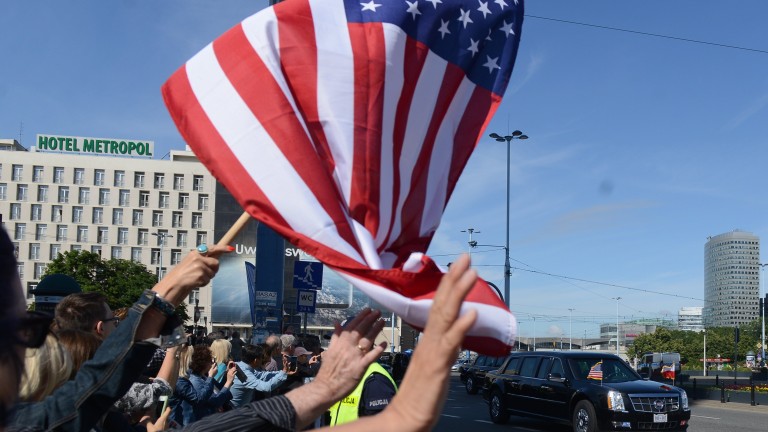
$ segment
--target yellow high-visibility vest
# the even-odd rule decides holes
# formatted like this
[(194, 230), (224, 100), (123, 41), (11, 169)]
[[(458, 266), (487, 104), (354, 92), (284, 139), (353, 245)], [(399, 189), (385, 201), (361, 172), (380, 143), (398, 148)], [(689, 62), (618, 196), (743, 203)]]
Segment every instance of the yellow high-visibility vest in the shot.
[(359, 406), (365, 382), (373, 373), (377, 373), (381, 374), (389, 379), (396, 391), (397, 387), (390, 374), (377, 362), (373, 362), (368, 368), (364, 376), (353, 391), (330, 408), (330, 425), (332, 426), (347, 423), (358, 419)]

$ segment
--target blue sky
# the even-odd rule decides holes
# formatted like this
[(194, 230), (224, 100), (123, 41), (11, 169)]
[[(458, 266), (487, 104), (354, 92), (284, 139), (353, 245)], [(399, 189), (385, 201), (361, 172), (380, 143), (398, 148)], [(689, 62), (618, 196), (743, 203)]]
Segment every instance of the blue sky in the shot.
[[(570, 307), (574, 337), (597, 336), (599, 323), (616, 320), (616, 296), (620, 296), (619, 319), (674, 317), (680, 306), (701, 306), (703, 297), (703, 248), (707, 237), (739, 228), (768, 239), (768, 202), (765, 198), (768, 124), (768, 29), (764, 24), (768, 3), (758, 0), (725, 3), (705, 0), (615, 2), (607, 0), (579, 1), (528, 1), (520, 51), (507, 95), (487, 132), (524, 131), (531, 139), (513, 142), (511, 150), (511, 194), (510, 247), (512, 260), (512, 307), (522, 322), (522, 335), (533, 336), (532, 316), (536, 316), (536, 336), (568, 335)], [(267, 0), (67, 1), (5, 0), (0, 5), (0, 55), (0, 138), (17, 138), (23, 121), (22, 143), (30, 147), (36, 133), (133, 138), (155, 140), (156, 156), (185, 147), (162, 102), (159, 87), (178, 67), (218, 35), (267, 4)], [(467, 248), (467, 227), (482, 232), (474, 237), (480, 244), (503, 245), (505, 238), (505, 145), (487, 138), (480, 142), (461, 179), (429, 251), (438, 263), (446, 264)], [(482, 276), (503, 288), (503, 249), (477, 248), (472, 257)], [(755, 49), (749, 51), (571, 24), (534, 17), (558, 19)], [(611, 284), (604, 285), (550, 276), (528, 270)]]

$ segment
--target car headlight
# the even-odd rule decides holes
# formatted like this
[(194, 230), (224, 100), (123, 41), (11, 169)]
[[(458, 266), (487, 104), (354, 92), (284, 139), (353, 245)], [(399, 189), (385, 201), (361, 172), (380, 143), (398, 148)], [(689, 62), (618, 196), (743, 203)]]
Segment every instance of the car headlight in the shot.
[(686, 410), (685, 411), (689, 410), (689, 406), (687, 394), (685, 391), (681, 389), (680, 392), (681, 393), (680, 398), (682, 410)]
[(621, 392), (615, 391), (608, 391), (607, 399), (608, 403), (608, 409), (615, 411), (626, 411), (625, 406), (624, 400)]

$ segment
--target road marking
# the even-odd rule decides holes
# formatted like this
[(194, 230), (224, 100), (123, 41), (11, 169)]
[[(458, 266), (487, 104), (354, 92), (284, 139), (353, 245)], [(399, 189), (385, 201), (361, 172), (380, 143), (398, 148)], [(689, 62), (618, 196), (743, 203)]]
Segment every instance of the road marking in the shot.
[(490, 421), (486, 420), (475, 420), (475, 422), (485, 423), (490, 424), (494, 424)]
[(442, 416), (454, 418), (461, 418), (460, 416), (452, 415), (445, 414), (441, 414)]
[(709, 417), (707, 416), (691, 415), (691, 417), (696, 417), (700, 418), (709, 419), (719, 420), (722, 418)]

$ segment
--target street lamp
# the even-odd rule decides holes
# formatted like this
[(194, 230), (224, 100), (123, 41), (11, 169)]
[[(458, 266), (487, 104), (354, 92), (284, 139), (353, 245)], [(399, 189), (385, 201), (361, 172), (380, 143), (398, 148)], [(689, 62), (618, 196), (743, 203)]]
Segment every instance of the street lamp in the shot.
[(154, 236), (158, 237), (159, 247), (160, 245), (159, 258), (159, 265), (158, 278), (158, 282), (160, 281), (163, 275), (163, 249), (165, 242), (165, 238), (171, 238), (174, 236), (164, 232), (159, 232), (155, 233), (150, 233)]
[(477, 241), (474, 241), (472, 237), (474, 232), (475, 233), (480, 233), (482, 232), (476, 230), (476, 229), (470, 227), (465, 230), (461, 230), (462, 233), (466, 232), (470, 235), (469, 236), (468, 246), (469, 244), (468, 252), (471, 259), (471, 249), (477, 246)]
[[(766, 308), (765, 295), (761, 300), (763, 303), (762, 313), (761, 320), (762, 333), (761, 342), (761, 361), (766, 362), (765, 353), (765, 345), (766, 341), (765, 336), (765, 322)], [(767, 262), (763, 264), (758, 264), (761, 268), (761, 272), (759, 284), (763, 286), (764, 291), (764, 285), (763, 281), (764, 273), (764, 269), (768, 264)]]
[(569, 316), (569, 351), (572, 350), (572, 313), (574, 310), (574, 308), (570, 308), (568, 309), (570, 313)]
[(619, 297), (615, 297), (617, 298), (612, 298), (616, 300), (616, 355), (619, 356), (619, 301), (623, 298)]
[(507, 146), (506, 185), (507, 185), (506, 196), (506, 246), (505, 251), (506, 255), (504, 273), (505, 280), (504, 297), (507, 307), (510, 307), (510, 276), (511, 274), (509, 253), (510, 209), (510, 153), (511, 141), (514, 139), (525, 140), (529, 137), (518, 130), (516, 130), (510, 135), (502, 136), (496, 133), (491, 133), (489, 136), (499, 142), (506, 142)]

